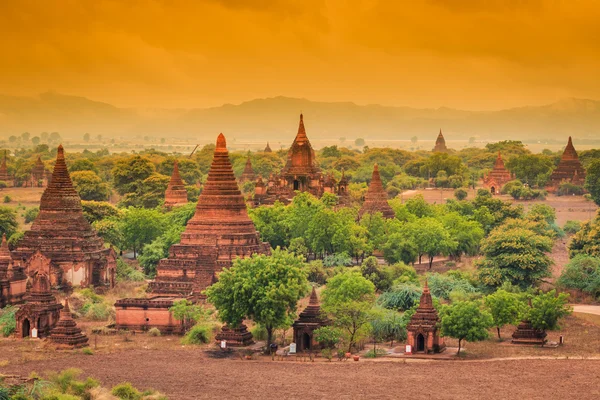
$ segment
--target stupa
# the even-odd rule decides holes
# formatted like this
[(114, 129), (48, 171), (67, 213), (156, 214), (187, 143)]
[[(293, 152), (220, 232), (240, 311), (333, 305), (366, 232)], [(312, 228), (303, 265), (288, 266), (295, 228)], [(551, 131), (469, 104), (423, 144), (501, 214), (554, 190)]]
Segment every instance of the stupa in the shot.
[(116, 255), (114, 250), (105, 248), (103, 240), (97, 235), (83, 215), (80, 197), (74, 189), (65, 163), (63, 146), (59, 146), (51, 182), (44, 191), (41, 198), (39, 214), (33, 222), (30, 230), (26, 232), (12, 253), (13, 262), (23, 267), (27, 275), (32, 275), (36, 272), (42, 272), (48, 275), (52, 286), (76, 285), (113, 286), (116, 264)]
[(185, 185), (180, 175), (177, 160), (175, 160), (174, 165), (173, 171), (168, 185), (165, 194), (165, 207), (171, 208), (176, 206), (183, 205), (187, 204), (188, 200)]
[[(117, 309), (117, 326), (121, 328), (157, 326), (160, 330), (179, 330), (181, 323), (171, 316), (168, 309), (176, 299), (187, 298), (200, 301), (204, 299), (203, 290), (216, 281), (218, 272), (232, 265), (233, 260), (238, 257), (243, 258), (256, 254), (270, 254), (270, 246), (260, 240), (260, 236), (248, 215), (244, 199), (237, 184), (229, 158), (225, 137), (221, 133), (217, 140), (213, 161), (203, 190), (198, 200), (195, 214), (188, 223), (179, 243), (170, 247), (168, 258), (159, 261), (155, 280), (149, 284), (149, 291), (155, 296), (145, 299), (120, 299), (115, 305)], [(152, 317), (144, 314), (152, 310)], [(145, 310), (142, 314), (134, 310)]]
[(248, 155), (245, 166), (244, 170), (240, 178), (240, 183), (251, 182), (255, 180), (256, 178), (255, 173), (252, 166), (251, 160), (249, 155)]
[(7, 152), (5, 149), (3, 157), (2, 162), (0, 165), (0, 181), (4, 182), (8, 188), (14, 186), (14, 180), (10, 174), (9, 174), (7, 166)]
[(32, 187), (44, 187), (44, 182), (45, 174), (46, 170), (43, 162), (42, 161), (39, 155), (32, 169), (31, 174), (31, 183)]
[(317, 349), (319, 345), (314, 338), (314, 331), (319, 328), (328, 324), (328, 320), (322, 317), (321, 313), (319, 301), (315, 288), (313, 287), (309, 300), (309, 304), (300, 314), (298, 319), (293, 324), (293, 335), (297, 350), (298, 352), (307, 351), (311, 351)]
[(444, 340), (440, 335), (437, 325), (439, 321), (438, 313), (433, 304), (431, 294), (426, 281), (423, 290), (418, 307), (407, 326), (408, 337), (406, 343), (412, 347), (412, 352), (425, 353), (437, 353), (443, 351), (445, 348)]
[(578, 155), (573, 145), (571, 136), (569, 137), (567, 145), (562, 155), (559, 163), (552, 173), (549, 179), (549, 183), (547, 190), (551, 192), (556, 192), (559, 188), (560, 184), (565, 183), (582, 186), (585, 182), (586, 172), (578, 157)]
[(268, 141), (267, 144), (264, 150), (265, 153), (271, 153), (272, 151), (272, 150), (270, 146)]
[(366, 194), (364, 203), (359, 211), (359, 219), (365, 214), (374, 214), (377, 212), (381, 212), (385, 218), (391, 219), (395, 217), (395, 213), (387, 201), (387, 194), (384, 189), (381, 180), (377, 164), (375, 164), (368, 190)]
[(0, 249), (0, 308), (10, 304), (17, 304), (21, 302), (26, 293), (26, 288), (27, 278), (20, 268), (14, 268), (5, 233), (3, 234)]
[(42, 338), (48, 336), (51, 330), (57, 323), (59, 319), (60, 311), (63, 307), (50, 292), (50, 282), (46, 274), (40, 274), (36, 273), (32, 278), (32, 287), (25, 298), (26, 302), (15, 314), (16, 326), (15, 337), (20, 338), (31, 337), (33, 333), (36, 328), (38, 338)]
[(62, 346), (73, 348), (79, 348), (87, 346), (88, 342), (88, 338), (81, 330), (73, 319), (69, 306), (68, 299), (65, 299), (64, 307), (60, 311), (59, 319), (55, 327), (51, 330), (49, 338), (51, 341)]
[(435, 145), (432, 151), (435, 152), (440, 152), (444, 153), (448, 152), (448, 148), (446, 146), (445, 139), (442, 133), (442, 132), (441, 128), (440, 131), (438, 135), (436, 140)]
[(522, 320), (517, 327), (515, 331), (512, 335), (511, 343), (515, 344), (534, 345), (542, 345), (542, 346), (546, 343), (546, 339), (547, 333), (542, 330), (534, 329), (530, 322), (526, 320)]
[(502, 186), (508, 182), (513, 179), (510, 173), (506, 168), (500, 152), (499, 151), (493, 168), (484, 178), (484, 187), (488, 188), (492, 194), (496, 194), (500, 192)]

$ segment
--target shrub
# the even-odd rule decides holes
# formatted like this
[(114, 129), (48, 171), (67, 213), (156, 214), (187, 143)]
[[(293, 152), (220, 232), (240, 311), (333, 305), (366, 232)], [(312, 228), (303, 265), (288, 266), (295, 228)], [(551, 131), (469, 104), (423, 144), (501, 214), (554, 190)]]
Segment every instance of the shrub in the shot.
[(92, 350), (89, 348), (87, 347), (82, 349), (82, 354), (87, 355), (92, 355), (94, 354)]
[(257, 324), (251, 330), (252, 336), (253, 334), (254, 339), (259, 340), (266, 340), (267, 338), (267, 332), (264, 326)]
[(364, 355), (365, 358), (374, 358), (384, 356), (388, 353), (387, 352), (386, 350), (381, 348), (378, 348), (374, 350), (372, 349), (366, 352)]
[(572, 221), (570, 220), (565, 223), (563, 229), (566, 234), (570, 234), (572, 235), (578, 232), (581, 228), (581, 222), (579, 221)]
[(324, 326), (319, 328), (314, 331), (314, 337), (317, 342), (323, 347), (329, 349), (335, 348), (340, 341), (341, 334), (340, 330), (334, 327), (330, 326)]
[(0, 331), (4, 337), (7, 337), (14, 333), (16, 328), (16, 324), (15, 315), (18, 308), (14, 306), (7, 306), (0, 310)]
[(461, 292), (465, 294), (469, 294), (477, 292), (477, 290), (469, 281), (464, 274), (457, 271), (451, 271), (446, 274), (440, 274), (436, 273), (428, 275), (428, 285), (433, 296), (446, 300), (450, 300), (452, 292), (456, 295), (457, 292)]
[(585, 191), (585, 189), (581, 186), (575, 185), (571, 183), (567, 182), (563, 182), (565, 183), (560, 184), (558, 188), (557, 194), (558, 196), (571, 195), (583, 195)]
[(198, 324), (192, 327), (182, 340), (182, 344), (205, 344), (211, 342), (213, 337), (213, 326), (206, 323), (201, 323), (203, 324)]
[(142, 281), (146, 279), (143, 272), (135, 268), (131, 265), (120, 259), (117, 259), (116, 272), (116, 277), (117, 281)]
[(338, 253), (331, 255), (325, 256), (323, 260), (323, 265), (327, 267), (344, 266), (348, 266), (352, 264), (352, 259), (347, 253), (343, 252), (344, 253)]
[(600, 297), (600, 258), (586, 255), (576, 255), (567, 265), (557, 281), (557, 284), (565, 288), (578, 290), (596, 297)]
[(465, 189), (461, 188), (459, 188), (454, 191), (454, 195), (456, 198), (456, 199), (460, 201), (466, 199), (467, 195), (468, 197), (468, 193)]
[(124, 382), (113, 387), (112, 394), (122, 400), (138, 400), (142, 398), (142, 394), (134, 387), (128, 382)]
[(86, 307), (85, 317), (90, 320), (95, 321), (106, 321), (112, 316), (113, 312), (112, 307), (105, 303), (93, 303)]
[(6, 203), (10, 203), (12, 200), (11, 196), (7, 195), (5, 195), (3, 199), (3, 202)]
[(37, 217), (39, 213), (39, 207), (34, 207), (27, 209), (24, 214), (24, 219), (26, 224), (30, 223), (37, 218)]
[(377, 304), (387, 309), (400, 311), (404, 311), (409, 309), (419, 302), (422, 292), (421, 288), (412, 283), (403, 283), (394, 286), (392, 289), (381, 294), (377, 300)]
[(308, 271), (307, 277), (308, 281), (316, 283), (320, 285), (324, 285), (329, 277), (333, 276), (333, 272), (331, 269), (327, 269), (323, 266), (323, 262), (319, 260), (315, 260), (310, 262), (307, 266), (307, 273)]
[(148, 331), (148, 335), (152, 337), (157, 337), (161, 336), (161, 333), (159, 329), (155, 327), (153, 327)]

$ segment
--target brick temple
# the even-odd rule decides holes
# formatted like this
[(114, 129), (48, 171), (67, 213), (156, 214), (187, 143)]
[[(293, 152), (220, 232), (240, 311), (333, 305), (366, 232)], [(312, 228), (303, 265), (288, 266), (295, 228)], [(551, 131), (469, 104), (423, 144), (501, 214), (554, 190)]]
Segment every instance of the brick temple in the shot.
[(50, 332), (49, 339), (60, 346), (68, 348), (80, 348), (88, 345), (88, 338), (81, 330), (73, 319), (70, 310), (68, 299), (65, 299), (65, 303), (63, 307), (60, 311), (59, 319), (54, 328)]
[(365, 196), (365, 200), (359, 212), (359, 219), (365, 214), (374, 214), (378, 212), (382, 213), (384, 217), (390, 219), (395, 217), (395, 213), (387, 201), (388, 196), (382, 184), (377, 163), (374, 166), (371, 180), (369, 184), (368, 190)]
[(253, 182), (256, 180), (256, 176), (252, 166), (251, 160), (249, 155), (248, 155), (244, 169), (242, 174), (240, 178), (240, 184), (244, 184), (246, 182)]
[(313, 287), (309, 300), (309, 304), (300, 314), (298, 319), (292, 324), (294, 341), (298, 352), (308, 351), (312, 351), (319, 348), (319, 344), (314, 338), (314, 331), (319, 328), (328, 324), (330, 322), (321, 315), (320, 303), (315, 288)]
[(51, 287), (75, 286), (113, 286), (116, 264), (116, 255), (114, 250), (105, 247), (102, 239), (98, 236), (84, 216), (80, 198), (74, 188), (65, 163), (63, 146), (59, 146), (55, 165), (51, 181), (42, 194), (39, 214), (11, 254), (13, 263), (22, 267), (28, 276), (38, 273), (46, 274), (49, 278)]
[(552, 173), (549, 179), (549, 183), (547, 189), (550, 192), (556, 192), (562, 183), (570, 183), (574, 185), (582, 186), (585, 182), (586, 173), (584, 168), (580, 161), (577, 153), (573, 145), (571, 136), (569, 137), (567, 145), (562, 155), (559, 163)]
[(47, 178), (46, 169), (44, 164), (42, 161), (40, 156), (38, 156), (34, 165), (31, 172), (31, 187), (42, 187), (47, 186), (47, 182), (45, 178)]
[(31, 279), (33, 283), (25, 299), (26, 303), (15, 313), (16, 324), (15, 337), (20, 338), (32, 337), (33, 333), (33, 329), (37, 329), (37, 338), (47, 337), (50, 333), (51, 329), (55, 327), (60, 317), (60, 311), (63, 307), (51, 292), (49, 278), (46, 274), (40, 273), (36, 273)]
[(177, 160), (175, 160), (172, 174), (168, 185), (165, 194), (165, 207), (170, 208), (178, 206), (187, 204), (188, 200), (187, 195), (187, 191), (184, 183), (180, 175)]
[(443, 351), (445, 347), (444, 341), (437, 326), (439, 320), (438, 311), (433, 307), (432, 297), (426, 281), (423, 290), (418, 307), (407, 326), (408, 337), (406, 343), (412, 347), (412, 352), (423, 353), (437, 353)]
[(0, 249), (0, 308), (12, 304), (18, 304), (22, 302), (26, 293), (27, 277), (21, 268), (14, 266), (7, 242), (5, 233), (3, 234)]
[(262, 241), (252, 221), (248, 215), (245, 202), (233, 172), (224, 136), (220, 134), (217, 140), (214, 156), (205, 185), (197, 203), (195, 215), (189, 221), (179, 243), (170, 247), (168, 258), (160, 260), (157, 266), (157, 274), (155, 280), (150, 283), (149, 291), (153, 297), (142, 299), (121, 299), (115, 304), (117, 311), (117, 328), (142, 330), (151, 327), (157, 327), (165, 332), (177, 332), (181, 330), (181, 322), (173, 319), (168, 309), (175, 300), (186, 298), (197, 301), (205, 299), (202, 291), (216, 281), (217, 275), (223, 268), (231, 266), (234, 259), (238, 257), (243, 258), (256, 254), (270, 254), (270, 246)]
[(547, 333), (542, 330), (534, 329), (530, 322), (526, 320), (522, 320), (517, 327), (515, 331), (512, 335), (511, 344), (534, 345), (538, 345), (543, 346), (547, 341), (546, 337)]
[(445, 139), (443, 135), (441, 128), (440, 130), (436, 140), (434, 148), (431, 150), (434, 152), (448, 153), (448, 149), (446, 145)]
[(503, 186), (514, 178), (511, 174), (506, 168), (500, 152), (499, 151), (493, 168), (488, 174), (484, 176), (483, 183), (484, 187), (490, 190), (491, 194), (498, 194)]
[(14, 186), (14, 180), (12, 176), (10, 174), (8, 170), (7, 163), (7, 150), (5, 150), (3, 155), (2, 162), (0, 165), (0, 181), (1, 181), (5, 183), (7, 187), (11, 187)]

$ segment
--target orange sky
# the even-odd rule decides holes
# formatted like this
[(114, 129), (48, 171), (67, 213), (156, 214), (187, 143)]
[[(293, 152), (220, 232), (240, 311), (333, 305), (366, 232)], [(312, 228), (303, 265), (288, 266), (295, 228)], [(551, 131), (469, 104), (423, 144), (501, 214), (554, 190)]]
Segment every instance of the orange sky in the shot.
[(376, 103), (401, 106), (428, 107), (446, 106), (469, 109), (493, 109), (532, 104), (545, 104), (565, 97), (600, 98), (600, 3), (596, 0), (487, 0), (370, 1), (366, 0), (201, 0), (197, 1), (169, 0), (21, 0), (0, 2), (0, 94), (33, 95), (49, 90), (92, 98), (122, 106), (147, 107), (203, 107), (281, 95), (327, 101), (353, 101), (359, 104)]

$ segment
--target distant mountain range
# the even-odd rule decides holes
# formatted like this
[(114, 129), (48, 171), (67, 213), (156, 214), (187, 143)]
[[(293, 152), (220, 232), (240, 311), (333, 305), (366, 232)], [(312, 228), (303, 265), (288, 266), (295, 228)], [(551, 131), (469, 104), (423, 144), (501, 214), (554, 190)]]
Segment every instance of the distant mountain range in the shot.
[(558, 141), (562, 143), (569, 134), (581, 140), (597, 140), (600, 129), (600, 101), (573, 98), (542, 106), (528, 106), (495, 111), (467, 111), (448, 108), (426, 109), (372, 105), (361, 106), (350, 102), (319, 102), (296, 98), (280, 97), (252, 100), (235, 105), (227, 104), (218, 107), (186, 109), (142, 109), (122, 108), (80, 97), (48, 92), (35, 97), (21, 97), (0, 95), (0, 134), (3, 138), (26, 131), (36, 135), (43, 131), (59, 131), (64, 138), (81, 138), (85, 132), (106, 137), (152, 136), (174, 138), (197, 138), (212, 137), (220, 131), (239, 139), (245, 138), (263, 141), (279, 141), (283, 136), (292, 138), (297, 129), (298, 115), (302, 110), (309, 136), (336, 140), (342, 136), (350, 140), (357, 138), (391, 140), (407, 140), (414, 136), (433, 140), (441, 127), (447, 138), (464, 139), (475, 137), (481, 140), (513, 139), (535, 141)]

